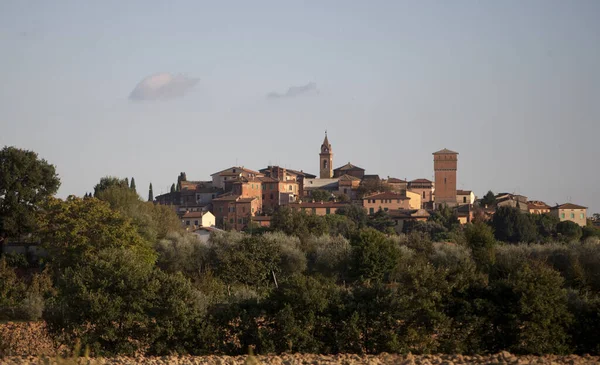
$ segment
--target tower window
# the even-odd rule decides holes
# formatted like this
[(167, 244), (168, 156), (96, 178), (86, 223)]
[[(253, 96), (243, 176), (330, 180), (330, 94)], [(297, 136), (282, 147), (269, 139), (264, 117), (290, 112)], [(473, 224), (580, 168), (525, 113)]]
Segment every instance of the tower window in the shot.
[(327, 160), (323, 160), (323, 167), (324, 169), (328, 168), (328, 162)]
[(446, 184), (447, 180), (446, 182), (446, 178), (444, 178), (444, 184)]

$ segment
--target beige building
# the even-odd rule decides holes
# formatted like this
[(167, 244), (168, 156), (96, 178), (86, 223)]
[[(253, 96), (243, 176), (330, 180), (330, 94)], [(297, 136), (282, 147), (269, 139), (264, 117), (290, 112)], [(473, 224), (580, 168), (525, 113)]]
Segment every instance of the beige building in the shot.
[(409, 201), (409, 209), (421, 209), (422, 207), (422, 199), (420, 194), (406, 190), (404, 190), (400, 193), (411, 199)]
[(390, 192), (385, 192), (383, 193), (378, 193), (367, 196), (362, 199), (363, 206), (369, 214), (373, 214), (380, 209), (385, 211), (394, 210), (406, 210), (411, 209), (410, 202), (411, 198), (403, 194), (396, 193)]
[(434, 200), (434, 184), (431, 180), (420, 178), (422, 179), (416, 179), (408, 182), (407, 186), (409, 191), (421, 195), (421, 199), (422, 205), (427, 205)]
[(182, 220), (183, 225), (187, 229), (195, 229), (201, 227), (215, 227), (215, 216), (211, 212), (207, 211), (193, 211), (195, 212), (188, 211), (183, 215)]
[(290, 203), (289, 206), (292, 209), (296, 211), (302, 211), (311, 214), (315, 214), (321, 216), (335, 214), (337, 210), (342, 207), (346, 207), (349, 205), (344, 203), (330, 202), (300, 202), (296, 203)]
[(265, 176), (257, 171), (250, 170), (243, 167), (235, 166), (230, 168), (217, 172), (211, 175), (212, 179), (212, 186), (219, 189), (224, 189), (226, 184), (235, 181), (239, 180), (239, 178), (252, 178)]
[(558, 217), (560, 221), (571, 221), (583, 227), (587, 225), (587, 207), (577, 205), (575, 204), (568, 203), (560, 205), (550, 208), (550, 214)]
[(459, 205), (470, 204), (474, 204), (476, 198), (473, 192), (469, 190), (457, 190), (456, 195), (456, 203)]
[(528, 207), (528, 212), (531, 214), (543, 214), (550, 213), (550, 211), (551, 207), (545, 203), (541, 201), (529, 201), (527, 205)]

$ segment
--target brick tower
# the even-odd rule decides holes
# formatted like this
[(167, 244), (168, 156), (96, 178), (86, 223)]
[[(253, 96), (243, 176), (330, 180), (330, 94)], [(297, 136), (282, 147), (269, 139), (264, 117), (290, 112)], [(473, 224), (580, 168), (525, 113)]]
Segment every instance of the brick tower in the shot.
[(447, 149), (444, 149), (433, 153), (434, 159), (435, 184), (434, 201), (436, 207), (443, 205), (453, 206), (457, 205), (456, 198), (457, 189), (456, 191), (457, 181), (456, 177), (457, 171), (457, 161), (458, 153)]
[(327, 133), (326, 131), (325, 136), (322, 146), (321, 144), (320, 160), (319, 164), (320, 178), (333, 178), (333, 165), (332, 167), (333, 159), (333, 154), (331, 149), (331, 145), (328, 140)]

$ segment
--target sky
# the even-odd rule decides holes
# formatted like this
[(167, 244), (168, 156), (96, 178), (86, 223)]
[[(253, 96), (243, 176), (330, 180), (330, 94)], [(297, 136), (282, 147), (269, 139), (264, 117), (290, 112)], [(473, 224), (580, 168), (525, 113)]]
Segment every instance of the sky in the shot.
[(156, 195), (167, 192), (181, 171), (191, 180), (208, 180), (214, 172), (236, 165), (258, 170), (272, 164), (318, 174), (318, 154), (326, 129), (332, 146), (335, 168), (349, 162), (366, 169), (366, 173), (409, 179), (433, 177), (433, 152), (445, 148), (459, 152), (458, 188), (472, 190), (481, 198), (487, 191), (516, 193), (551, 204), (570, 202), (590, 207), (589, 214), (600, 211), (600, 175), (597, 143), (600, 132), (600, 0), (413, 1), (64, 1), (0, 1), (0, 144), (32, 150), (57, 167), (61, 180), (60, 197), (89, 193), (102, 176), (135, 177), (138, 192), (145, 198), (151, 181)]

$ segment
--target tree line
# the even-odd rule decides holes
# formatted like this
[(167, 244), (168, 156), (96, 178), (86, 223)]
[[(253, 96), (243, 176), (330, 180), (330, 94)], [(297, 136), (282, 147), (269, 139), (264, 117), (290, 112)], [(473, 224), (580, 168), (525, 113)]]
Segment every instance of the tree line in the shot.
[[(251, 347), (257, 353), (305, 352), (322, 353), (487, 353), (505, 350), (517, 353), (600, 353), (600, 338), (595, 334), (600, 322), (600, 244), (596, 235), (575, 237), (550, 224), (535, 225), (537, 236), (526, 243), (499, 240), (504, 222), (529, 225), (508, 211), (496, 220), (460, 225), (454, 212), (446, 207), (433, 213), (428, 222), (417, 223), (396, 235), (385, 211), (370, 216), (360, 207), (351, 205), (331, 215), (321, 217), (283, 208), (274, 214), (272, 231), (255, 229), (250, 232), (215, 232), (207, 243), (181, 228), (181, 222), (171, 209), (144, 201), (120, 178), (103, 178), (95, 187), (93, 197), (54, 199), (55, 188), (37, 199), (34, 207), (21, 208), (35, 215), (29, 233), (41, 241), (49, 255), (35, 263), (20, 256), (6, 255), (0, 259), (0, 319), (44, 320), (57, 343), (73, 344), (78, 339), (96, 355), (167, 354), (246, 354)], [(30, 181), (16, 178), (10, 188), (25, 189)], [(0, 166), (3, 172), (13, 162), (2, 155)], [(55, 173), (46, 171), (52, 183), (59, 181)], [(12, 227), (4, 222), (7, 213), (2, 211), (2, 227)], [(22, 197), (19, 193), (8, 192), (4, 196)], [(36, 164), (48, 164), (34, 155)], [(542, 227), (550, 227), (542, 240)], [(506, 232), (526, 232), (513, 227)]]

